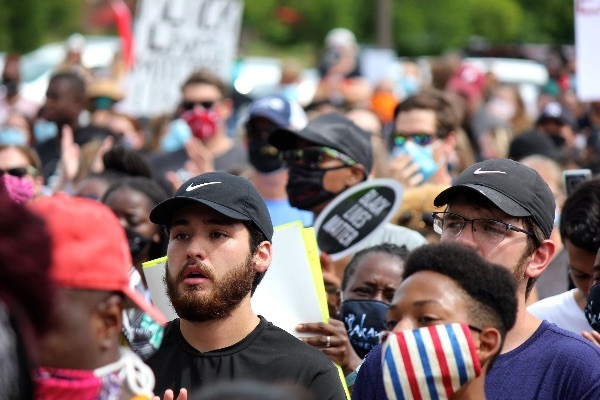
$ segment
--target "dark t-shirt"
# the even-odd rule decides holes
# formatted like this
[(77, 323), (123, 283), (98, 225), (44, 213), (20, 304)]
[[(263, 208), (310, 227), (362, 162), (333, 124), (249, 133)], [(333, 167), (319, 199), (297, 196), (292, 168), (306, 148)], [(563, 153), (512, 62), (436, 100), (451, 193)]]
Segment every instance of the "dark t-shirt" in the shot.
[(180, 330), (179, 319), (170, 322), (165, 329), (163, 340), (160, 348), (147, 362), (152, 369), (156, 378), (155, 393), (162, 394), (167, 389), (173, 389), (176, 395), (180, 388), (186, 388), (193, 394), (196, 388), (219, 381), (237, 379), (256, 380), (266, 382), (292, 382), (306, 387), (313, 392), (318, 400), (333, 399), (345, 399), (345, 393), (336, 367), (324, 354), (260, 317), (260, 323), (246, 338), (231, 346), (218, 350), (202, 353), (193, 348), (183, 337)]

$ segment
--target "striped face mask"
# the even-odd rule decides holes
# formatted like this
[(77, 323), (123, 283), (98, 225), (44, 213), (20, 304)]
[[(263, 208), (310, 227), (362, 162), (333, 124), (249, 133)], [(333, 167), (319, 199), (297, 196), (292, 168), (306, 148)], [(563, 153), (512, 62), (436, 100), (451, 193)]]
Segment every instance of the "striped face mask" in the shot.
[(481, 374), (481, 367), (470, 330), (480, 330), (463, 323), (456, 323), (444, 325), (434, 325), (411, 331), (399, 331), (389, 336), (385, 343), (382, 351), (383, 377), (386, 394), (390, 400), (411, 399), (450, 399), (461, 387)]

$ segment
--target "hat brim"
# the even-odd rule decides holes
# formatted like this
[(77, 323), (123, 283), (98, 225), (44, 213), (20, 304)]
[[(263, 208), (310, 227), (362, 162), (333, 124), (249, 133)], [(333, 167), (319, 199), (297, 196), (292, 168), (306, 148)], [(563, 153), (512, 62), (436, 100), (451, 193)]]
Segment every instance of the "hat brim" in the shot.
[(150, 213), (150, 220), (154, 223), (170, 227), (174, 214), (183, 207), (190, 204), (199, 204), (204, 205), (214, 210), (219, 213), (236, 220), (249, 221), (252, 219), (240, 213), (227, 207), (205, 199), (197, 199), (181, 196), (177, 196), (166, 200), (158, 204)]
[(260, 110), (250, 114), (248, 118), (248, 122), (256, 118), (264, 118), (274, 123), (278, 126), (288, 126), (288, 121), (284, 118), (274, 112), (270, 112), (269, 110)]
[(161, 311), (149, 302), (138, 292), (134, 289), (128, 286), (124, 286), (121, 290), (133, 304), (149, 315), (153, 320), (163, 326), (165, 326), (167, 322), (166, 318)]
[(456, 195), (466, 190), (471, 191), (475, 191), (486, 198), (508, 215), (516, 217), (522, 217), (531, 216), (531, 213), (514, 200), (502, 193), (492, 188), (485, 186), (473, 184), (462, 184), (453, 186), (441, 192), (434, 200), (434, 206), (439, 207), (449, 204)]
[(300, 135), (302, 131), (296, 132), (286, 128), (281, 127), (273, 130), (271, 132), (268, 139), (269, 143), (275, 147), (280, 150), (286, 150), (295, 149), (297, 146), (297, 142), (299, 138), (304, 138)]

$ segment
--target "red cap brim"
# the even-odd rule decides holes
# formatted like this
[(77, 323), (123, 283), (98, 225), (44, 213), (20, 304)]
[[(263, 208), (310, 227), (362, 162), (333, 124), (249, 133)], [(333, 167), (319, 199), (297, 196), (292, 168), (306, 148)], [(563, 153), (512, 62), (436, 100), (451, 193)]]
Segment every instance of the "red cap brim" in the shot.
[(142, 294), (128, 286), (121, 289), (124, 294), (138, 307), (143, 311), (149, 315), (153, 320), (163, 326), (165, 326), (167, 322), (166, 318), (158, 308), (157, 308), (144, 298)]

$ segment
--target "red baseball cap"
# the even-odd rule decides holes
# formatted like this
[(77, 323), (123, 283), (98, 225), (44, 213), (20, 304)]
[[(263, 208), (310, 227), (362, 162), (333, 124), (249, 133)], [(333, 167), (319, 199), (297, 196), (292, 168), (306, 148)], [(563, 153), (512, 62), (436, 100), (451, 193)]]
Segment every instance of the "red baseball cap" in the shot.
[(449, 79), (446, 85), (447, 90), (464, 95), (468, 99), (479, 98), (482, 96), (485, 89), (485, 76), (480, 70), (473, 66), (467, 65), (462, 65)]
[(129, 273), (132, 263), (128, 242), (124, 231), (113, 212), (106, 206), (94, 200), (69, 196), (65, 194), (58, 194), (53, 196), (38, 199), (31, 203), (30, 208), (45, 220), (52, 242), (52, 259), (50, 272), (51, 278), (58, 287), (122, 292), (126, 296), (138, 307), (149, 315), (158, 323), (165, 326), (166, 322), (164, 315), (138, 292), (129, 286)]

